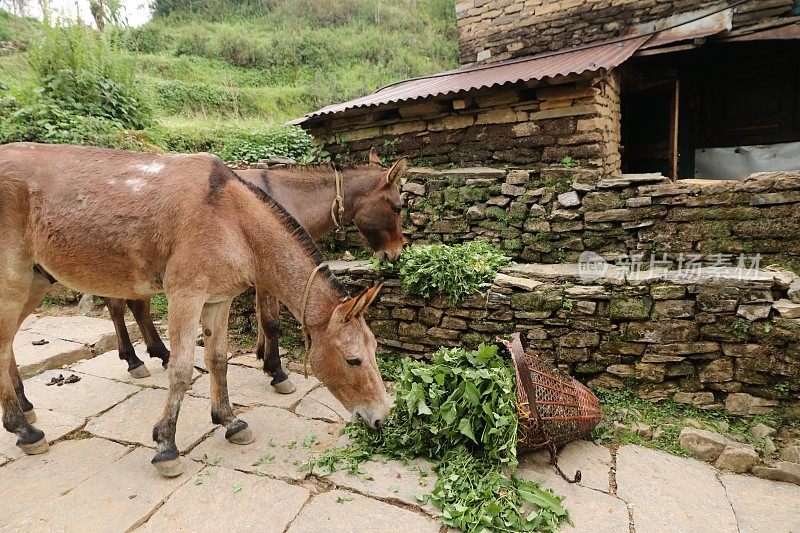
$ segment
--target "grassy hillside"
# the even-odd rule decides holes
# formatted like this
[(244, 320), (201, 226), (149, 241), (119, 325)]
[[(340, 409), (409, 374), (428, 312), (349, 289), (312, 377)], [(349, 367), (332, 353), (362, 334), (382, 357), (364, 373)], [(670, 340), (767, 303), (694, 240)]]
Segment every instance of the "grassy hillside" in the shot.
[[(231, 130), (248, 131), (302, 115), (321, 106), (366, 94), (385, 84), (408, 77), (454, 68), (458, 56), (453, 0), (155, 0), (155, 18), (142, 27), (107, 30), (154, 115), (158, 130), (171, 148), (185, 150), (213, 148), (217, 138), (229, 135)], [(21, 52), (0, 54), (0, 81), (11, 93), (22, 92), (34, 82), (24, 49), (36, 46), (39, 25), (34, 21), (22, 20), (0, 11), (0, 41), (12, 41)]]

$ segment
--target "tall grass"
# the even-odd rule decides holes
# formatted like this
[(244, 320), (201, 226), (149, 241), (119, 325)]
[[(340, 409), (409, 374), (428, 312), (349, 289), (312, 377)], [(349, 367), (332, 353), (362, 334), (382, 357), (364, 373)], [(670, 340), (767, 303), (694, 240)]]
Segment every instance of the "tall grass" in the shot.
[[(29, 52), (0, 57), (0, 142), (23, 139), (117, 145), (183, 151), (201, 150), (253, 157), (270, 149), (272, 125), (329, 104), (357, 97), (400, 79), (452, 68), (457, 65), (457, 37), (453, 0), (154, 0), (155, 18), (140, 28), (107, 27), (103, 35), (87, 28), (41, 28), (0, 11), (0, 39), (7, 37), (24, 48), (34, 41)], [(280, 140), (293, 142), (295, 130), (286, 129)], [(309, 158), (311, 153), (298, 153), (300, 158)]]

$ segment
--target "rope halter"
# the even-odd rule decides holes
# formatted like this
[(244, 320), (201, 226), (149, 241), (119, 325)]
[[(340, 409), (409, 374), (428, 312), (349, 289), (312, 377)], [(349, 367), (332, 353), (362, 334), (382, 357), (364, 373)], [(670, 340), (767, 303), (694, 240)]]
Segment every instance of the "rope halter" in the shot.
[(344, 222), (345, 208), (343, 194), (342, 177), (334, 165), (336, 195), (331, 206), (331, 217), (335, 227), (334, 235), (336, 240), (340, 241), (344, 241), (346, 237), (346, 232)]

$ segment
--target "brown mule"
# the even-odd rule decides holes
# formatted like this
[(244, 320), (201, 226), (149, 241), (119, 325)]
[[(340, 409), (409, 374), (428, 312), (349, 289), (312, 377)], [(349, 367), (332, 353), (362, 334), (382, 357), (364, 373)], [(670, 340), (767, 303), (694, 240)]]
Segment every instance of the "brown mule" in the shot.
[[(331, 164), (285, 166), (267, 170), (247, 170), (237, 172), (241, 177), (263, 190), (280, 203), (309, 233), (315, 241), (334, 230), (338, 230), (352, 223), (359, 231), (363, 239), (376, 253), (378, 257), (392, 261), (398, 258), (404, 243), (400, 214), (402, 204), (397, 183), (406, 171), (406, 158), (401, 158), (389, 170), (382, 167), (374, 147), (370, 152), (368, 164), (337, 170)], [(105, 298), (117, 334), (119, 357), (128, 363), (128, 373), (141, 379), (150, 375), (143, 361), (136, 356), (125, 325), (124, 315), (126, 302), (131, 310), (141, 331), (150, 357), (160, 358), (165, 368), (169, 360), (169, 353), (150, 318), (149, 301), (127, 301)], [(258, 339), (256, 353), (258, 359), (264, 361), (264, 371), (272, 376), (271, 384), (278, 393), (287, 394), (296, 390), (281, 364), (278, 346), (279, 334), (279, 303), (264, 290), (257, 290)], [(341, 204), (337, 204), (337, 178), (341, 187)], [(341, 217), (336, 208), (341, 205)]]
[[(163, 413), (152, 433), (158, 447), (153, 463), (162, 475), (179, 475), (182, 470), (174, 438), (181, 401), (191, 381), (197, 322), (201, 322), (205, 337), (205, 358), (211, 379), (211, 420), (226, 427), (225, 437), (232, 443), (245, 444), (253, 440), (251, 429), (233, 414), (227, 391), (227, 322), (232, 298), (254, 284), (284, 303), (296, 318), (305, 310), (305, 324), (311, 339), (309, 361), (313, 370), (348, 410), (363, 418), (370, 427), (378, 428), (388, 414), (390, 402), (375, 361), (376, 340), (361, 315), (378, 293), (377, 286), (347, 300), (342, 287), (326, 268), (317, 268), (323, 258), (307, 233), (272, 197), (238, 177), (217, 158), (206, 155), (157, 155), (84, 147), (17, 143), (0, 146), (0, 393), (4, 428), (18, 435), (18, 445), (27, 453), (40, 453), (47, 450), (45, 435), (29, 423), (24, 413), (26, 402), (11, 344), (22, 320), (42, 299), (50, 276), (78, 291), (122, 299), (141, 300), (163, 290), (168, 298), (171, 348), (170, 385)], [(311, 289), (306, 303), (302, 297), (307, 283)]]

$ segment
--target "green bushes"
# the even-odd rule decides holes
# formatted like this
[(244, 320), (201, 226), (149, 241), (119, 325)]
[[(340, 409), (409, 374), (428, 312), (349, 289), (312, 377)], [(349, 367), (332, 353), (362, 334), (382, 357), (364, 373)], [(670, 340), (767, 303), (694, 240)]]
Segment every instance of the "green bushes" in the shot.
[(55, 28), (46, 28), (44, 37), (33, 43), (26, 57), (35, 83), (22, 91), (13, 106), (6, 106), (2, 112), (4, 119), (0, 125), (0, 142), (23, 140), (60, 143), (87, 143), (101, 145), (114, 144), (115, 134), (127, 130), (141, 130), (152, 124), (152, 112), (145, 97), (133, 82), (130, 68), (117, 53), (109, 38), (77, 24), (66, 24)]
[(265, 157), (274, 156), (290, 157), (302, 162), (310, 162), (314, 156), (311, 136), (298, 127), (275, 125), (248, 129), (219, 126), (208, 129), (193, 127), (180, 127), (162, 128), (159, 133), (160, 143), (166, 150), (177, 152), (196, 152), (205, 151), (213, 153), (225, 160), (240, 160), (255, 162)]

